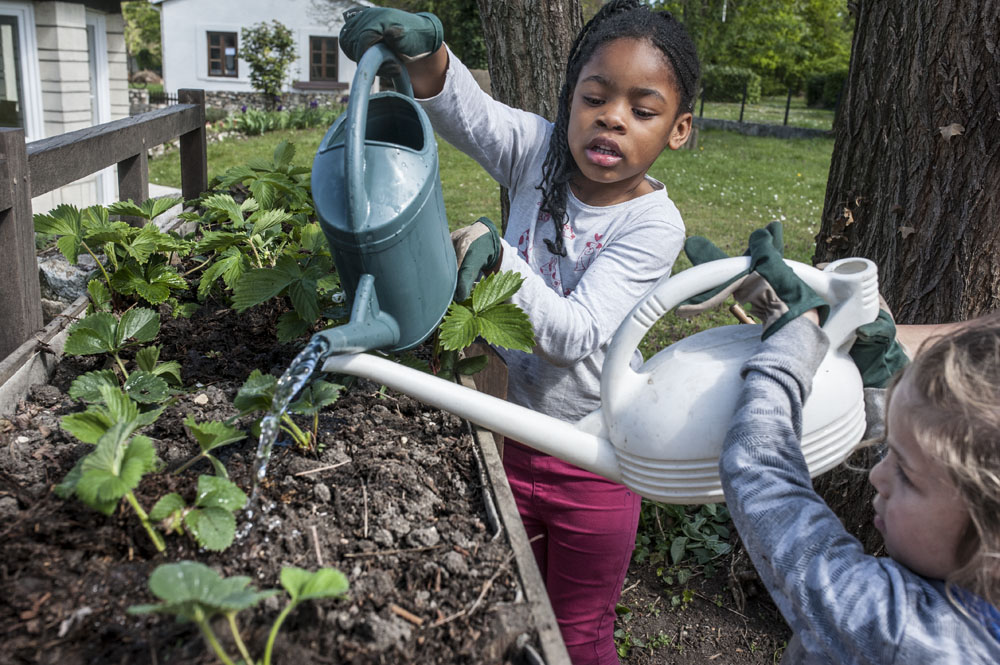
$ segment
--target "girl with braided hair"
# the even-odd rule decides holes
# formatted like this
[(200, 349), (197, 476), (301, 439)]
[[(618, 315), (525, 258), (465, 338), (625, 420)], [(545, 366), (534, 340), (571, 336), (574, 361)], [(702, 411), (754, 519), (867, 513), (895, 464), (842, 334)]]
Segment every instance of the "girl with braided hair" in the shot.
[[(505, 239), (486, 218), (452, 233), (460, 266), (456, 299), (464, 301), (480, 274), (513, 269), (525, 278), (520, 291), (511, 299), (530, 316), (537, 341), (533, 354), (497, 349), (508, 365), (508, 400), (573, 423), (600, 407), (600, 371), (613, 334), (636, 303), (672, 266), (684, 242), (684, 224), (664, 185), (646, 174), (663, 149), (679, 149), (689, 137), (699, 67), (695, 47), (682, 25), (666, 12), (654, 12), (637, 0), (611, 0), (584, 27), (571, 49), (555, 122), (499, 103), (480, 90), (472, 75), (443, 43), (441, 23), (433, 15), (373, 7), (349, 16), (341, 33), (341, 47), (355, 61), (372, 43), (383, 42), (405, 62), (415, 93), (439, 135), (480, 163), (510, 194), (510, 215)], [(504, 466), (573, 663), (618, 663), (613, 634), (616, 605), (634, 545), (641, 498), (626, 488), (508, 439), (504, 447)]]

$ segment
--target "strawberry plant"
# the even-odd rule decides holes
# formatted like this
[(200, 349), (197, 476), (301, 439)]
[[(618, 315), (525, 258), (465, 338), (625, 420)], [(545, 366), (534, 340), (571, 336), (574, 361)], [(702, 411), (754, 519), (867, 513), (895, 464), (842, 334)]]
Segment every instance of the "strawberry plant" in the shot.
[(278, 594), (278, 590), (257, 591), (250, 585), (250, 578), (243, 576), (224, 578), (206, 565), (189, 560), (177, 563), (160, 565), (152, 573), (149, 580), (150, 591), (163, 602), (158, 604), (136, 605), (129, 608), (130, 614), (155, 613), (173, 614), (180, 619), (196, 623), (208, 644), (220, 661), (227, 665), (235, 665), (233, 658), (225, 651), (209, 621), (220, 614), (226, 618), (238, 650), (247, 665), (270, 665), (276, 637), (284, 621), (302, 601), (344, 597), (348, 589), (348, 580), (341, 572), (331, 568), (323, 568), (315, 572), (293, 567), (283, 567), (280, 576), (281, 585), (291, 598), (271, 626), (262, 661), (255, 661), (248, 650), (237, 626), (236, 616), (240, 611), (254, 606), (263, 599)]
[[(104, 385), (100, 390), (107, 408), (104, 413), (92, 412), (89, 417), (72, 420), (68, 430), (82, 434), (81, 440), (93, 441), (96, 445), (93, 451), (79, 460), (64, 480), (56, 488), (56, 493), (64, 498), (74, 495), (89, 507), (110, 516), (123, 499), (132, 507), (158, 552), (165, 551), (165, 543), (133, 492), (145, 474), (153, 470), (158, 462), (152, 442), (148, 437), (133, 434), (150, 421), (148, 415), (140, 414), (134, 402), (116, 388)], [(114, 417), (114, 422), (100, 433), (105, 423), (103, 416)]]
[(247, 502), (247, 496), (241, 489), (225, 477), (202, 475), (198, 478), (195, 504), (189, 507), (179, 493), (170, 493), (160, 498), (149, 513), (150, 520), (161, 524), (166, 532), (182, 534), (186, 531), (204, 548), (214, 551), (222, 551), (229, 547), (234, 540), (236, 528), (235, 512), (243, 508)]
[(476, 284), (469, 298), (464, 301), (451, 304), (440, 326), (435, 347), (435, 356), (439, 371), (447, 373), (474, 374), (482, 370), (488, 361), (488, 355), (459, 359), (458, 352), (470, 345), (478, 338), (500, 347), (531, 352), (535, 343), (531, 324), (526, 314), (515, 304), (507, 302), (523, 283), (523, 277), (514, 271), (508, 271), (487, 276)]
[[(160, 329), (159, 315), (150, 309), (135, 308), (127, 311), (119, 317), (109, 312), (96, 312), (71, 325), (63, 351), (69, 355), (89, 355), (107, 353), (112, 357), (122, 376), (124, 390), (131, 398), (143, 403), (159, 403), (169, 396), (169, 382), (180, 385), (180, 365), (175, 361), (159, 362), (159, 348), (154, 346), (139, 350), (135, 355), (136, 369), (130, 373), (122, 356), (124, 350), (155, 339)], [(94, 402), (100, 395), (98, 388), (103, 384), (119, 385), (115, 369), (103, 369), (82, 374), (73, 381), (69, 393), (72, 397)]]
[[(286, 412), (281, 415), (281, 429), (289, 435), (299, 448), (306, 449), (315, 449), (318, 433), (318, 415), (320, 410), (336, 401), (343, 386), (322, 380), (314, 380), (298, 394), (298, 399), (291, 403)], [(255, 369), (241, 387), (233, 401), (234, 406), (241, 411), (240, 415), (270, 411), (278, 381), (273, 375), (263, 373)], [(311, 432), (305, 432), (291, 419), (291, 414), (311, 415), (313, 427)]]

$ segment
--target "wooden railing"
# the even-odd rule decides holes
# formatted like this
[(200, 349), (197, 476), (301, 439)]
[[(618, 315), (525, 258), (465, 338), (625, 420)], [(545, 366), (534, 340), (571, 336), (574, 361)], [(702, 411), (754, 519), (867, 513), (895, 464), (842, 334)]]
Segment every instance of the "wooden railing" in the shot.
[(149, 191), (147, 151), (151, 148), (180, 136), (181, 183), (184, 200), (196, 198), (207, 188), (207, 168), (204, 91), (186, 89), (178, 92), (180, 104), (26, 144), (23, 130), (0, 128), (0, 361), (19, 348), (43, 326), (40, 288), (35, 246), (31, 199), (117, 164), (119, 200), (147, 200)]

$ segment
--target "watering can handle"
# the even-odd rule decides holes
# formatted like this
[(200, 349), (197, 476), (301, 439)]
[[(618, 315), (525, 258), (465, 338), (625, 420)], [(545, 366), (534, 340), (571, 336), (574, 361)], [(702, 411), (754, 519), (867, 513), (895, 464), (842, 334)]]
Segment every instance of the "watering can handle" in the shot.
[[(618, 386), (626, 386), (631, 374), (630, 362), (636, 348), (652, 325), (664, 315), (689, 298), (725, 283), (749, 268), (750, 257), (734, 257), (704, 263), (672, 276), (663, 277), (633, 309), (618, 329), (610, 345), (602, 373), (602, 395), (612, 395)], [(834, 350), (853, 340), (857, 327), (875, 320), (879, 312), (877, 268), (869, 259), (849, 258), (832, 262), (822, 271), (805, 264), (785, 259), (785, 263), (807, 284), (832, 307), (823, 328)]]
[(397, 92), (413, 98), (413, 91), (409, 76), (405, 68), (391, 50), (383, 44), (375, 44), (364, 53), (359, 61), (351, 86), (351, 92), (346, 113), (347, 134), (345, 148), (345, 169), (347, 184), (347, 208), (356, 229), (360, 228), (368, 216), (369, 203), (364, 185), (365, 153), (365, 135), (367, 126), (368, 104), (374, 79), (379, 69), (387, 62), (394, 62), (398, 65), (399, 73), (392, 78)]

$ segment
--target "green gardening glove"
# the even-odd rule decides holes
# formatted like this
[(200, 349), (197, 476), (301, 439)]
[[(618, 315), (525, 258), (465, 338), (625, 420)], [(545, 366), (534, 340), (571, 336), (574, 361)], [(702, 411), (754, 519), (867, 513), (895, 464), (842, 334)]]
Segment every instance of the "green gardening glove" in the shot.
[(782, 254), (775, 246), (776, 240), (780, 243), (780, 237), (773, 234), (773, 223), (766, 228), (754, 231), (749, 239), (750, 270), (764, 279), (765, 284), (758, 281), (750, 288), (746, 298), (753, 306), (753, 312), (762, 318), (764, 330), (761, 339), (766, 339), (792, 320), (812, 309), (817, 309), (821, 326), (829, 315), (829, 305), (795, 274), (792, 268), (785, 264)]
[(458, 265), (458, 275), (454, 300), (461, 302), (470, 296), (475, 283), (481, 275), (493, 273), (498, 269), (503, 255), (500, 235), (492, 221), (485, 217), (481, 217), (475, 223), (450, 233)]
[(890, 378), (898, 371), (907, 365), (910, 361), (903, 348), (896, 338), (896, 327), (890, 311), (880, 295), (880, 303), (882, 307), (876, 320), (857, 329), (857, 338), (849, 353), (861, 373), (864, 388), (881, 388), (886, 386)]
[[(683, 318), (688, 318), (717, 308), (731, 295), (739, 302), (748, 302), (741, 290), (750, 275), (749, 269), (736, 275), (724, 284), (689, 298), (680, 304), (675, 310), (675, 314)], [(705, 237), (699, 236), (691, 236), (685, 241), (684, 252), (694, 266), (715, 260), (730, 258), (725, 252)], [(780, 222), (774, 221), (765, 228), (771, 235), (775, 250), (781, 255), (783, 251), (783, 229)], [(749, 249), (744, 255), (749, 255)]]
[(357, 62), (368, 48), (381, 41), (405, 63), (428, 56), (439, 49), (443, 41), (443, 28), (439, 18), (428, 12), (413, 13), (391, 8), (373, 7), (345, 12), (345, 23), (340, 33), (340, 46), (351, 60)]

